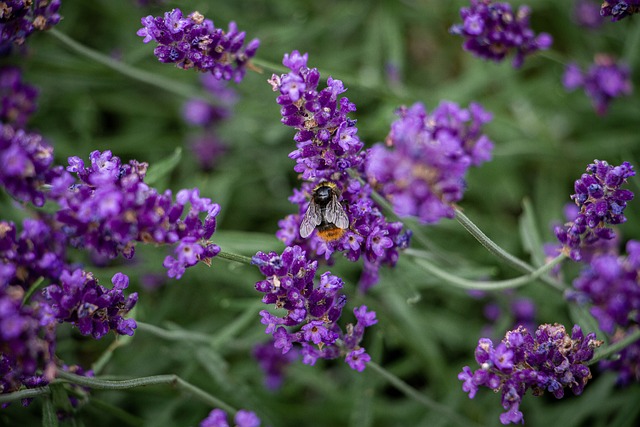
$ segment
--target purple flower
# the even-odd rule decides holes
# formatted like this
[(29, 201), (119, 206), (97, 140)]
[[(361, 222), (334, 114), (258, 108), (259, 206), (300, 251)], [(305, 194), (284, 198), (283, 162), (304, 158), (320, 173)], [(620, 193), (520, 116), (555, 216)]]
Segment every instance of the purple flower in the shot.
[(588, 165), (586, 172), (574, 185), (576, 193), (571, 196), (580, 211), (574, 219), (563, 226), (557, 226), (554, 231), (558, 239), (563, 246), (563, 251), (576, 261), (583, 259), (582, 250), (591, 247), (600, 240), (609, 240), (615, 237), (614, 231), (606, 226), (623, 223), (627, 220), (623, 213), (627, 202), (633, 199), (634, 195), (630, 190), (625, 190), (620, 188), (629, 178), (635, 175), (634, 167), (627, 162), (623, 162), (620, 166), (611, 166), (606, 161), (594, 160), (593, 164)]
[[(253, 349), (252, 353), (265, 375), (264, 383), (266, 388), (270, 390), (277, 390), (282, 384), (286, 368), (295, 360), (298, 358), (298, 351), (282, 351), (282, 346), (278, 346), (275, 342), (271, 341), (265, 343), (257, 344)], [(288, 336), (285, 329), (281, 328), (284, 336)], [(277, 331), (274, 335), (274, 340), (276, 337)]]
[[(136, 242), (172, 245), (177, 244), (173, 255), (166, 258), (164, 263), (170, 277), (180, 278), (186, 269), (201, 261), (206, 262), (219, 253), (220, 248), (209, 240), (215, 231), (216, 220), (220, 207), (209, 199), (200, 197), (198, 189), (183, 189), (178, 192), (174, 203), (170, 189), (161, 194), (144, 182), (148, 164), (132, 160), (126, 165), (109, 151), (93, 151), (90, 156), (91, 165), (86, 167), (83, 160), (77, 157), (70, 158), (68, 171), (76, 174), (81, 181), (56, 199), (62, 208), (55, 215), (74, 246), (92, 250), (99, 254), (112, 258), (121, 255), (127, 258), (133, 258)], [(183, 216), (188, 204), (190, 207)]]
[(266, 304), (273, 304), (277, 315), (264, 310), (260, 313), (263, 323), (267, 326), (266, 333), (273, 335), (273, 345), (285, 354), (291, 350), (294, 343), (299, 343), (302, 348), (303, 363), (312, 365), (320, 358), (331, 360), (345, 355), (345, 361), (354, 369), (361, 371), (370, 359), (359, 345), (362, 340), (366, 328), (377, 323), (375, 312), (370, 311), (364, 306), (355, 309), (356, 325), (349, 324), (343, 332), (338, 323), (347, 300), (345, 295), (340, 292), (344, 286), (342, 280), (328, 271), (321, 276), (319, 284), (315, 284), (315, 275), (317, 268), (317, 261), (307, 259), (305, 251), (300, 246), (286, 247), (282, 254), (258, 252), (251, 260), (267, 278), (256, 283), (256, 289), (264, 294), (262, 301)]
[(600, 13), (603, 17), (610, 16), (613, 23), (633, 14), (640, 13), (640, 0), (618, 0), (608, 1), (606, 0), (602, 2)]
[(631, 239), (626, 246), (627, 256), (618, 256), (611, 254), (599, 254), (594, 256), (581, 272), (579, 277), (574, 280), (573, 285), (574, 289), (567, 294), (568, 299), (591, 306), (590, 312), (598, 321), (600, 329), (609, 334), (613, 335), (618, 328), (627, 329), (630, 324), (637, 324), (640, 320), (640, 278), (637, 273), (640, 266), (640, 242)]
[(602, 1), (590, 0), (576, 0), (574, 3), (573, 17), (577, 24), (584, 27), (592, 29), (598, 28), (603, 24), (604, 20), (600, 13), (601, 5)]
[(28, 133), (20, 129), (16, 129), (9, 125), (0, 124), (0, 167), (0, 183), (11, 196), (22, 202), (30, 202), (39, 207), (45, 204), (45, 185), (54, 185), (52, 191), (56, 191), (60, 186), (65, 187), (70, 183), (68, 174), (60, 167), (53, 167), (53, 148), (43, 140), (41, 135), (34, 133)]
[(123, 318), (136, 304), (138, 297), (136, 292), (125, 298), (123, 291), (128, 287), (129, 281), (128, 277), (120, 272), (112, 277), (113, 288), (109, 290), (100, 285), (92, 273), (78, 269), (74, 271), (63, 270), (58, 283), (48, 286), (44, 292), (45, 298), (50, 305), (51, 314), (60, 322), (68, 322), (77, 327), (82, 335), (91, 335), (96, 339), (100, 339), (111, 330), (122, 335), (133, 335), (133, 331), (136, 327), (136, 322), (132, 319)]
[(44, 386), (54, 378), (55, 372), (54, 354), (55, 342), (55, 331), (54, 326), (48, 319), (45, 306), (38, 301), (26, 304), (22, 303), (26, 291), (20, 286), (11, 286), (1, 282), (0, 287), (0, 393), (8, 393), (19, 390), (22, 386), (31, 387)]
[(10, 49), (14, 45), (22, 45), (27, 37), (36, 31), (41, 31), (46, 30), (55, 25), (62, 19), (58, 13), (61, 4), (61, 0), (40, 0), (36, 1), (28, 0), (13, 0), (3, 2), (2, 15), (0, 19), (0, 51), (5, 52)]
[(23, 128), (30, 117), (36, 110), (36, 101), (38, 94), (38, 90), (34, 87), (22, 82), (21, 70), (16, 67), (2, 67), (0, 70), (0, 121), (3, 123), (11, 124), (18, 128)]
[[(599, 361), (599, 368), (602, 370), (610, 370), (617, 373), (617, 384), (621, 386), (626, 386), (640, 381), (640, 341), (635, 341), (620, 351), (617, 357)], [(632, 326), (625, 331), (619, 330), (612, 338), (610, 344), (614, 344), (615, 342), (619, 341), (629, 334), (637, 331), (637, 326)]]
[(595, 109), (598, 114), (602, 115), (606, 114), (609, 105), (613, 99), (631, 94), (633, 88), (630, 76), (630, 69), (625, 63), (617, 63), (608, 55), (601, 54), (596, 56), (594, 63), (590, 67), (588, 71), (584, 72), (574, 63), (569, 64), (565, 70), (563, 78), (563, 84), (567, 90), (573, 90), (580, 87), (584, 87), (585, 92), (591, 99)]
[(464, 37), (463, 48), (471, 52), (476, 56), (498, 62), (503, 60), (510, 51), (515, 51), (515, 56), (512, 63), (515, 68), (520, 68), (526, 56), (538, 50), (548, 49), (552, 43), (552, 37), (546, 33), (541, 33), (536, 36), (529, 26), (530, 9), (526, 6), (522, 6), (514, 13), (509, 3), (497, 2), (490, 0), (471, 0), (471, 6), (461, 8), (460, 13), (463, 23), (453, 25), (450, 29), (450, 33)]
[[(229, 425), (226, 412), (220, 409), (214, 409), (209, 414), (200, 424), (200, 427), (229, 427)], [(241, 409), (236, 414), (234, 418), (234, 426), (239, 427), (260, 427), (261, 421), (254, 412)]]
[(136, 33), (144, 38), (143, 43), (154, 41), (159, 43), (154, 52), (160, 62), (169, 63), (175, 63), (177, 67), (184, 69), (194, 68), (204, 72), (210, 73), (217, 79), (239, 82), (243, 79), (250, 60), (255, 54), (259, 44), (259, 40), (255, 39), (244, 46), (246, 32), (239, 32), (235, 23), (231, 21), (227, 31), (214, 27), (213, 21), (206, 19), (198, 12), (193, 12), (184, 18), (181, 9), (174, 9), (169, 12), (165, 12), (164, 17), (154, 17), (150, 15), (141, 19), (143, 27)]
[(466, 365), (458, 376), (463, 383), (463, 389), (472, 399), (480, 386), (484, 386), (496, 392), (501, 392), (501, 402), (505, 412), (499, 417), (502, 424), (523, 422), (523, 414), (518, 409), (527, 390), (531, 389), (534, 395), (540, 395), (545, 391), (549, 391), (557, 398), (563, 398), (565, 388), (570, 388), (574, 394), (580, 395), (591, 376), (587, 363), (593, 356), (594, 349), (601, 345), (602, 341), (596, 341), (594, 332), (584, 336), (579, 326), (575, 326), (569, 336), (564, 327), (558, 324), (539, 325), (533, 337), (523, 326), (508, 332), (495, 349), (491, 340), (484, 338), (479, 340), (475, 353), (475, 358), (480, 367), (474, 372)]
[[(405, 247), (408, 241), (408, 233), (402, 233), (402, 223), (388, 223), (371, 197), (372, 187), (351, 176), (349, 171), (355, 172), (364, 178), (364, 160), (366, 155), (362, 150), (364, 145), (357, 135), (356, 121), (348, 117), (357, 108), (348, 98), (339, 96), (347, 90), (341, 81), (328, 77), (325, 88), (319, 89), (320, 75), (317, 69), (307, 67), (308, 55), (295, 51), (284, 55), (283, 64), (291, 70), (285, 75), (273, 75), (269, 81), (274, 91), (278, 92), (277, 102), (281, 107), (282, 123), (296, 129), (295, 139), (297, 148), (288, 155), (297, 162), (294, 169), (305, 181), (289, 200), (298, 205), (298, 213), (290, 216), (279, 222), (280, 229), (275, 235), (288, 246), (299, 245), (313, 258), (323, 258), (331, 262), (333, 253), (341, 251), (352, 263), (364, 257), (365, 261), (360, 286), (365, 290), (377, 281), (377, 272), (382, 264), (395, 265), (398, 257), (398, 249)], [(349, 219), (349, 227), (326, 234), (313, 233), (307, 238), (301, 238), (299, 230), (300, 224), (308, 208), (314, 189), (328, 181), (336, 186), (340, 204)]]
[(398, 216), (417, 216), (422, 223), (433, 223), (442, 218), (450, 218), (454, 216), (453, 204), (461, 200), (466, 186), (465, 181), (466, 172), (471, 165), (477, 166), (490, 159), (493, 144), (481, 131), (481, 126), (491, 120), (491, 114), (486, 112), (479, 104), (473, 104), (467, 109), (461, 109), (457, 104), (450, 102), (443, 102), (429, 115), (421, 103), (416, 103), (411, 108), (402, 107), (397, 114), (401, 117), (392, 124), (390, 133), (386, 140), (386, 146), (392, 146), (391, 150), (382, 144), (375, 145), (368, 153), (365, 164), (365, 170), (370, 181), (380, 193), (390, 200)]

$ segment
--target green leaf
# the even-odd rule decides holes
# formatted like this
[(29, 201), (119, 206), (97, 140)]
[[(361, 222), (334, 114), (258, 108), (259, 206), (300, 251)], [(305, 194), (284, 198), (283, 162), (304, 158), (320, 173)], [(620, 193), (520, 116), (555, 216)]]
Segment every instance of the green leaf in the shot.
[(171, 155), (161, 161), (149, 166), (145, 181), (148, 185), (153, 186), (157, 184), (159, 180), (167, 176), (176, 168), (182, 157), (182, 147), (177, 147)]
[(519, 219), (519, 228), (520, 234), (524, 248), (531, 256), (534, 265), (539, 266), (544, 265), (545, 261), (544, 253), (542, 250), (542, 242), (538, 228), (537, 228), (535, 216), (531, 202), (527, 197), (523, 201), (523, 212)]
[(43, 398), (43, 411), (42, 416), (43, 414), (42, 423), (43, 427), (58, 427), (58, 419), (56, 413), (55, 408), (51, 399), (48, 395)]

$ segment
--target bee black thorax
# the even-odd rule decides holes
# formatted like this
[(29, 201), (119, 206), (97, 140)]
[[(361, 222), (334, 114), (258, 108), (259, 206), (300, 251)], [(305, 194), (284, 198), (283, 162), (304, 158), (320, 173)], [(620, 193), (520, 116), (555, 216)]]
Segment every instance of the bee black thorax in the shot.
[(315, 189), (313, 195), (313, 199), (316, 204), (322, 208), (325, 208), (328, 204), (333, 196), (334, 190), (333, 188), (327, 185), (321, 185)]

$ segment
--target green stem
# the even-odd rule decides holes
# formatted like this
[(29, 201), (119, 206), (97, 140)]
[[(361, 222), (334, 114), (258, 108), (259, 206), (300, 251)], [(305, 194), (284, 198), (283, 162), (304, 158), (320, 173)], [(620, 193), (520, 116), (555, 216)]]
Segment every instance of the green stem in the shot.
[(220, 408), (228, 412), (236, 413), (235, 409), (226, 403), (174, 374), (143, 377), (124, 380), (108, 380), (92, 377), (88, 377), (72, 374), (58, 368), (57, 377), (62, 380), (94, 389), (115, 390), (122, 390), (154, 385), (168, 385), (190, 393), (194, 396), (210, 406)]
[(46, 386), (42, 387), (30, 389), (26, 389), (10, 393), (0, 394), (0, 404), (10, 402), (27, 398), (32, 398), (45, 395), (49, 395), (51, 392), (50, 387)]
[[(537, 270), (535, 268), (509, 253), (495, 243), (478, 228), (465, 214), (461, 212), (459, 208), (455, 208), (456, 220), (480, 243), (491, 253), (505, 262), (509, 265), (518, 270), (525, 273), (533, 273)], [(566, 285), (548, 276), (541, 276), (541, 280), (560, 291), (564, 291), (567, 287)]]
[(370, 362), (366, 365), (377, 373), (405, 395), (413, 399), (428, 409), (438, 413), (453, 423), (462, 426), (479, 426), (469, 419), (459, 415), (448, 407), (433, 400), (426, 395), (422, 394), (405, 382), (393, 374), (374, 362)]
[(23, 305), (27, 304), (30, 298), (36, 290), (37, 290), (43, 285), (44, 281), (44, 277), (39, 277), (31, 286), (25, 294), (23, 298), (22, 305)]
[(220, 101), (216, 99), (208, 93), (190, 85), (182, 83), (175, 79), (171, 79), (133, 67), (94, 50), (78, 42), (55, 29), (51, 29), (46, 32), (52, 35), (71, 49), (130, 78), (159, 88), (186, 98), (204, 98), (213, 105), (220, 105)]
[(523, 286), (540, 278), (551, 270), (555, 266), (561, 263), (567, 257), (564, 255), (560, 255), (541, 267), (528, 274), (516, 278), (498, 281), (478, 281), (470, 280), (453, 275), (437, 267), (426, 259), (419, 257), (419, 251), (407, 249), (406, 253), (415, 257), (415, 262), (427, 271), (437, 277), (457, 287), (465, 289), (484, 290), (492, 290), (509, 289)]
[(248, 265), (253, 265), (252, 262), (252, 258), (243, 255), (231, 253), (223, 251), (220, 251), (216, 257), (245, 264)]
[(590, 365), (594, 364), (601, 360), (609, 357), (619, 352), (631, 344), (639, 340), (640, 340), (640, 329), (637, 329), (631, 333), (620, 340), (602, 349), (596, 351), (593, 358), (587, 363)]
[(160, 338), (170, 341), (186, 341), (204, 344), (211, 344), (212, 338), (207, 335), (183, 330), (167, 330), (148, 323), (137, 321), (138, 330), (150, 333)]

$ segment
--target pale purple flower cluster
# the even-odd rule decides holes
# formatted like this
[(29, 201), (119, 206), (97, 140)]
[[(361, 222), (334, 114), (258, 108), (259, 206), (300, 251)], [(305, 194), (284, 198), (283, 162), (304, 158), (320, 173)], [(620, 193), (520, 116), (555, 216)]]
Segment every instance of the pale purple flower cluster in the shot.
[(61, 4), (61, 0), (10, 0), (2, 2), (2, 10), (0, 10), (0, 54), (6, 53), (10, 49), (13, 44), (18, 45), (22, 45), (27, 37), (36, 31), (46, 30), (60, 22), (61, 17), (58, 13)]
[(548, 49), (552, 43), (552, 37), (546, 33), (535, 34), (529, 24), (530, 9), (526, 6), (520, 6), (515, 14), (510, 4), (491, 0), (471, 0), (471, 6), (461, 8), (460, 13), (463, 23), (453, 25), (450, 29), (450, 33), (464, 37), (463, 48), (479, 57), (499, 62), (503, 60), (510, 51), (515, 51), (515, 56), (511, 64), (516, 68), (521, 66), (526, 56), (536, 51)]
[(609, 165), (606, 161), (594, 160), (593, 164), (588, 165), (586, 171), (574, 185), (575, 193), (571, 197), (580, 210), (574, 220), (567, 223), (563, 226), (557, 226), (554, 231), (565, 252), (574, 260), (578, 261), (583, 258), (582, 251), (585, 247), (591, 246), (602, 239), (607, 240), (614, 238), (615, 232), (607, 226), (623, 223), (627, 220), (623, 213), (627, 202), (633, 199), (634, 194), (629, 190), (619, 188), (631, 177), (635, 175), (633, 168), (627, 161), (618, 166)]
[(46, 196), (44, 190), (44, 184), (50, 184), (66, 174), (61, 166), (53, 167), (53, 149), (39, 134), (27, 132), (21, 129), (17, 129), (8, 124), (0, 124), (0, 175), (0, 183), (11, 196), (22, 202), (30, 202), (39, 207), (45, 204)]
[(189, 124), (198, 128), (199, 132), (190, 138), (189, 146), (197, 162), (204, 171), (209, 171), (213, 169), (216, 163), (227, 150), (226, 146), (216, 134), (217, 126), (232, 115), (232, 108), (238, 99), (237, 92), (225, 81), (217, 79), (211, 74), (207, 73), (201, 75), (200, 81), (204, 89), (219, 101), (221, 105), (212, 105), (204, 99), (194, 98), (185, 103), (183, 109), (183, 119)]
[(239, 32), (235, 22), (230, 23), (227, 31), (214, 27), (213, 21), (204, 18), (202, 14), (194, 12), (185, 17), (180, 9), (176, 8), (169, 12), (165, 12), (164, 17), (154, 17), (150, 15), (141, 19), (143, 27), (136, 33), (143, 38), (144, 44), (154, 40), (159, 45), (153, 50), (156, 56), (162, 63), (175, 63), (177, 67), (185, 69), (193, 68), (205, 72), (209, 72), (218, 79), (240, 82), (243, 78), (250, 60), (255, 54), (259, 46), (259, 40), (255, 39), (244, 46), (246, 32)]
[(377, 323), (376, 314), (363, 306), (354, 309), (357, 324), (349, 324), (344, 333), (338, 324), (347, 297), (340, 292), (343, 287), (343, 280), (327, 271), (321, 275), (319, 283), (314, 283), (317, 261), (308, 260), (304, 251), (300, 246), (286, 247), (281, 256), (274, 252), (267, 253), (259, 252), (251, 260), (267, 278), (256, 283), (256, 289), (265, 294), (262, 301), (266, 304), (273, 304), (276, 310), (283, 310), (287, 313), (281, 317), (266, 310), (261, 311), (262, 323), (267, 326), (266, 333), (273, 336), (275, 347), (281, 349), (283, 354), (290, 351), (294, 343), (300, 343), (303, 363), (313, 366), (318, 359), (333, 359), (343, 356), (353, 370), (363, 371), (370, 357), (360, 345), (365, 329)]
[[(631, 240), (626, 243), (626, 254), (621, 256), (610, 253), (596, 254), (582, 270), (580, 274), (573, 282), (573, 289), (567, 292), (567, 299), (590, 306), (590, 312), (598, 322), (600, 329), (611, 336), (611, 343), (618, 341), (637, 329), (637, 325), (640, 321), (640, 277), (638, 273), (640, 269), (640, 241)], [(602, 361), (599, 366), (603, 369), (614, 370), (618, 375), (618, 383), (625, 385), (632, 381), (640, 381), (640, 342), (636, 342), (620, 352), (618, 357), (614, 360)]]
[[(340, 97), (346, 90), (342, 82), (329, 77), (325, 88), (319, 90), (320, 75), (317, 69), (307, 67), (308, 55), (295, 51), (284, 55), (283, 64), (292, 71), (281, 76), (273, 75), (270, 81), (274, 91), (280, 92), (276, 102), (281, 105), (282, 123), (297, 130), (294, 137), (297, 147), (289, 156), (297, 161), (294, 169), (305, 181), (289, 200), (299, 206), (298, 214), (289, 215), (278, 223), (280, 229), (275, 235), (288, 246), (300, 245), (311, 255), (329, 260), (335, 251), (343, 251), (350, 262), (364, 257), (364, 270), (360, 282), (361, 288), (366, 289), (377, 282), (379, 269), (382, 264), (396, 265), (398, 250), (408, 245), (409, 235), (402, 232), (402, 223), (389, 223), (371, 198), (372, 190), (370, 186), (349, 175), (349, 170), (363, 174), (364, 158), (363, 145), (357, 134), (356, 122), (347, 116), (357, 108), (345, 97)], [(315, 185), (324, 181), (335, 183), (341, 194), (341, 203), (349, 219), (350, 226), (339, 239), (332, 240), (321, 239), (316, 232), (306, 239), (300, 238), (299, 227)]]
[(67, 322), (77, 327), (82, 335), (90, 335), (97, 339), (101, 338), (112, 330), (121, 335), (133, 335), (136, 324), (135, 320), (123, 318), (135, 305), (139, 294), (133, 293), (126, 298), (122, 292), (129, 286), (129, 278), (122, 273), (117, 273), (112, 277), (113, 289), (108, 289), (100, 285), (92, 273), (78, 269), (73, 271), (64, 270), (60, 276), (58, 282), (47, 287), (44, 292), (45, 297), (50, 306), (51, 315), (61, 322)]
[(598, 320), (600, 329), (609, 334), (613, 334), (617, 328), (625, 328), (633, 324), (640, 323), (640, 278), (638, 274), (640, 267), (640, 241), (631, 240), (626, 243), (627, 256), (618, 256), (610, 254), (595, 255), (590, 262), (581, 272), (580, 276), (573, 281), (574, 290), (568, 293), (568, 299), (582, 303), (591, 305), (590, 313)]
[[(206, 262), (219, 253), (220, 248), (209, 241), (216, 228), (216, 217), (221, 207), (207, 198), (200, 198), (198, 189), (178, 191), (175, 203), (170, 189), (161, 194), (144, 182), (147, 164), (132, 160), (126, 165), (109, 151), (93, 151), (90, 156), (91, 164), (86, 167), (83, 160), (77, 157), (70, 157), (68, 171), (76, 174), (81, 181), (57, 199), (62, 208), (55, 215), (74, 246), (93, 250), (99, 254), (111, 257), (122, 255), (127, 258), (132, 258), (137, 242), (157, 244), (177, 245), (173, 256), (169, 256), (163, 261), (170, 277), (180, 278), (187, 267), (193, 266), (200, 261)], [(182, 217), (188, 203), (190, 207), (183, 219)], [(202, 213), (206, 215), (203, 221), (200, 217)]]
[(574, 63), (567, 65), (563, 77), (563, 84), (567, 90), (573, 90), (582, 87), (591, 100), (596, 112), (601, 115), (606, 114), (609, 105), (613, 99), (632, 94), (633, 86), (630, 77), (630, 68), (625, 64), (620, 62), (616, 63), (614, 59), (607, 55), (602, 54), (596, 56), (594, 62), (586, 72), (582, 71), (578, 65)]
[(274, 346), (273, 339), (267, 342), (258, 344), (253, 348), (252, 355), (257, 361), (265, 376), (264, 383), (265, 387), (269, 390), (276, 390), (282, 385), (286, 368), (298, 358), (298, 353), (296, 348), (292, 348), (289, 352), (284, 353), (279, 349)]
[(531, 389), (536, 397), (547, 391), (553, 394), (558, 399), (564, 397), (564, 388), (569, 388), (576, 395), (580, 395), (591, 376), (587, 363), (593, 357), (594, 349), (601, 345), (602, 341), (596, 341), (594, 333), (590, 333), (585, 337), (580, 327), (575, 325), (570, 336), (566, 332), (564, 326), (557, 324), (544, 324), (539, 326), (533, 336), (523, 327), (507, 332), (504, 339), (495, 347), (490, 339), (481, 338), (475, 351), (475, 358), (480, 367), (473, 372), (469, 366), (465, 366), (458, 377), (463, 383), (462, 389), (469, 394), (469, 398), (474, 398), (480, 386), (484, 386), (496, 392), (501, 392), (501, 403), (505, 411), (500, 417), (501, 424), (523, 423), (523, 413), (518, 409), (527, 390)]
[[(233, 425), (236, 427), (260, 427), (261, 421), (254, 412), (253, 412), (242, 409), (237, 411), (233, 420)], [(229, 427), (229, 423), (227, 419), (227, 413), (220, 409), (214, 409), (209, 414), (200, 424), (200, 427)]]
[(600, 27), (604, 23), (604, 18), (600, 15), (601, 1), (595, 0), (575, 0), (573, 14), (574, 19), (578, 25), (588, 28), (593, 29)]
[(0, 221), (0, 285), (19, 285), (28, 290), (39, 278), (52, 279), (57, 279), (65, 266), (66, 252), (66, 238), (63, 233), (54, 229), (46, 220), (23, 219), (22, 230), (18, 235), (14, 222)]
[(469, 168), (490, 160), (493, 144), (486, 135), (482, 134), (482, 126), (493, 118), (478, 103), (472, 103), (467, 110), (452, 102), (443, 102), (429, 114), (422, 103), (417, 103), (409, 108), (403, 107), (398, 112), (400, 118), (393, 123), (385, 144), (392, 149), (387, 149), (384, 144), (376, 144), (368, 153), (365, 168), (369, 180), (379, 192), (391, 201), (395, 213), (402, 217), (415, 216), (423, 223), (433, 223), (443, 218), (452, 218), (454, 214), (453, 204), (461, 200), (466, 186), (465, 177)]
[(640, 0), (611, 0), (613, 1), (603, 0), (601, 7), (600, 14), (604, 17), (610, 16), (613, 23), (634, 14), (640, 13)]
[(25, 290), (20, 286), (11, 286), (3, 282), (0, 286), (0, 394), (16, 391), (23, 386), (30, 387), (42, 386), (53, 379), (55, 372), (54, 356), (55, 340), (55, 334), (53, 326), (47, 316), (45, 307), (38, 303), (23, 304)]
[(38, 90), (34, 87), (27, 84), (22, 81), (22, 74), (20, 69), (16, 67), (2, 67), (0, 70), (0, 122), (10, 124), (18, 128), (23, 128), (28, 120), (36, 109), (36, 102), (38, 95)]

